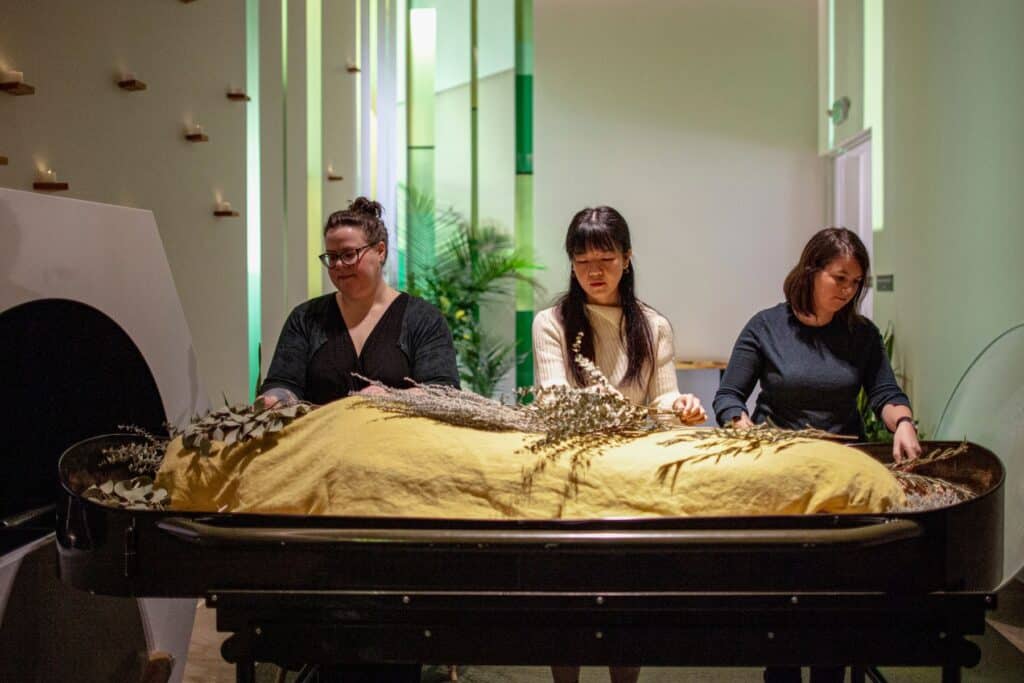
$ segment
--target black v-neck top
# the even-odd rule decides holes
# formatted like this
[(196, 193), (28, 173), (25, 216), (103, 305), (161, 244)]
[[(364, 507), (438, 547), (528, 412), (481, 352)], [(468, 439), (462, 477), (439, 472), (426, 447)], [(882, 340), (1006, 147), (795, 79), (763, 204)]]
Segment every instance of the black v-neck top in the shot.
[(316, 404), (324, 404), (365, 388), (368, 383), (353, 376), (353, 372), (376, 380), (393, 387), (407, 387), (404, 378), (412, 376), (409, 358), (402, 352), (399, 343), (403, 319), (410, 297), (403, 292), (391, 302), (366, 339), (360, 354), (356, 353), (353, 341), (338, 305), (330, 306), (324, 321), (328, 340), (314, 354), (307, 369), (307, 400)]

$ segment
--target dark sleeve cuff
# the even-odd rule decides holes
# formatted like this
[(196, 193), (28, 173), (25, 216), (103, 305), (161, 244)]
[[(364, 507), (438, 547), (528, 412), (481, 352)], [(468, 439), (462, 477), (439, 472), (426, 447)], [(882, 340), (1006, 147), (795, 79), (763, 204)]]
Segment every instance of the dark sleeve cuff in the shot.
[(738, 418), (746, 411), (745, 407), (735, 406), (728, 406), (717, 413), (716, 418), (719, 426), (729, 426), (733, 419)]

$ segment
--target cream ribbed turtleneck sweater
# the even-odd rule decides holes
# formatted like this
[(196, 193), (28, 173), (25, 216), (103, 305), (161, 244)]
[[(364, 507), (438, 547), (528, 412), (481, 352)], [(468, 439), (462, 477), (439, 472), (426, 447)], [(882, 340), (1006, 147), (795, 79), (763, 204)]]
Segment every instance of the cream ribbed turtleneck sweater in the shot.
[[(596, 365), (614, 386), (627, 398), (637, 404), (668, 410), (679, 395), (675, 373), (673, 332), (667, 320), (651, 308), (643, 306), (651, 328), (654, 345), (655, 364), (639, 383), (622, 384), (629, 363), (621, 333), (622, 307), (587, 304), (587, 314), (595, 336)], [(535, 383), (543, 387), (558, 385), (576, 386), (568, 367), (571, 353), (556, 307), (541, 310), (535, 317), (532, 328)]]

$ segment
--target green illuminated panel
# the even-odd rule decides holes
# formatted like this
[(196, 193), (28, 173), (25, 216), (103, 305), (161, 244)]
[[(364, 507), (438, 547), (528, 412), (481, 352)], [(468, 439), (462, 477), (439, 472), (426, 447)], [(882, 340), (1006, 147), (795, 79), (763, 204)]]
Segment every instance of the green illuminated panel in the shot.
[(250, 401), (254, 398), (258, 389), (260, 375), (261, 311), (261, 175), (259, 87), (260, 81), (259, 60), (260, 56), (259, 33), (259, 0), (246, 0), (246, 91), (252, 101), (247, 105), (246, 126), (246, 211), (247, 333), (249, 369), (249, 389)]
[(307, 121), (307, 174), (307, 294), (310, 299), (322, 293), (322, 274), (316, 257), (320, 250), (322, 223), (322, 185), (323, 181), (322, 142), (322, 47), (321, 42), (322, 0), (306, 0), (306, 75), (307, 97), (306, 107)]

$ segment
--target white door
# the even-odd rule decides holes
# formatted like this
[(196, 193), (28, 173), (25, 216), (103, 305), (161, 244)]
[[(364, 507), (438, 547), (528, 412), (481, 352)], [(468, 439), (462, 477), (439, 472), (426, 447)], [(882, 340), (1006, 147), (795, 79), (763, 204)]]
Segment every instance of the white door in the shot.
[[(873, 247), (873, 232), (871, 190), (871, 140), (869, 134), (852, 141), (848, 146), (843, 146), (833, 158), (833, 178), (831, 219), (834, 226), (844, 227), (858, 234), (865, 245), (872, 263), (874, 262)], [(868, 288), (862, 301), (861, 313), (868, 317), (873, 315), (873, 288)]]

